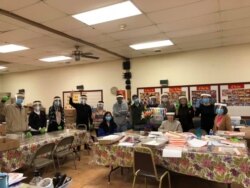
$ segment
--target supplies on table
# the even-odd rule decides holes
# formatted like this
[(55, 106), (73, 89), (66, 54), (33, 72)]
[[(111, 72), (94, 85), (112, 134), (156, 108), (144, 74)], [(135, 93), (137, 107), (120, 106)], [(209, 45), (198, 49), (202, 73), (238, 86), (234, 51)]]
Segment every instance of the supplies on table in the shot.
[(194, 138), (195, 139), (188, 140), (188, 145), (191, 147), (196, 147), (194, 148), (198, 147), (199, 148), (207, 145), (209, 143), (207, 141)]
[(27, 178), (23, 176), (25, 175), (22, 173), (8, 173), (8, 179), (9, 187), (10, 187), (15, 184), (20, 182), (25, 179)]
[(178, 147), (172, 146), (167, 145), (163, 150), (162, 155), (162, 157), (171, 158), (181, 158), (182, 156), (183, 149), (182, 147)]
[(98, 140), (99, 144), (112, 144), (117, 142), (124, 136), (120, 135), (107, 135), (109, 136), (99, 137)]
[(246, 148), (242, 148), (230, 147), (218, 146), (220, 147), (213, 147), (213, 148), (212, 152), (215, 153), (229, 155), (247, 156), (248, 156), (248, 153)]
[(245, 136), (245, 132), (241, 132), (231, 131), (218, 131), (217, 130), (216, 135), (221, 136), (228, 137), (226, 138), (231, 137), (244, 138)]
[(183, 133), (179, 133), (173, 132), (169, 131), (171, 132), (166, 132), (165, 135), (168, 139), (169, 141), (169, 146), (178, 147), (185, 147), (187, 142), (187, 140), (186, 136), (183, 135)]
[(136, 144), (140, 142), (139, 136), (137, 135), (129, 135), (125, 136), (120, 140), (118, 145), (121, 146), (132, 147)]
[(164, 146), (166, 146), (164, 145), (168, 142), (167, 138), (161, 137), (157, 138), (159, 137), (154, 137), (156, 138), (149, 138), (143, 142), (142, 141), (142, 146), (150, 147), (155, 148), (160, 148)]
[(233, 139), (222, 140), (221, 143), (227, 146), (234, 147), (246, 148), (246, 143), (243, 141), (241, 141), (236, 138), (231, 138)]

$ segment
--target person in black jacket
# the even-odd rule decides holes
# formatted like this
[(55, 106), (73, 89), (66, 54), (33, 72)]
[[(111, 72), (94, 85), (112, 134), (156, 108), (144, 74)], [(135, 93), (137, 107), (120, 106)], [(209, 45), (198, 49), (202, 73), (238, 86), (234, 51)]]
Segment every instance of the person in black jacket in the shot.
[(212, 129), (213, 129), (214, 121), (216, 115), (215, 112), (215, 108), (213, 103), (212, 102), (211, 95), (209, 94), (201, 94), (201, 101), (199, 107), (198, 105), (195, 112), (195, 116), (197, 116), (201, 115), (201, 128), (205, 130), (208, 134), (211, 128)]
[(142, 114), (145, 109), (144, 110), (144, 105), (140, 103), (138, 96), (139, 95), (134, 95), (132, 96), (133, 104), (131, 106), (131, 113), (132, 125), (133, 127), (131, 128), (137, 128), (136, 125), (142, 125), (146, 123), (142, 118)]
[(47, 120), (46, 115), (44, 111), (41, 111), (41, 101), (34, 101), (33, 104), (33, 111), (30, 113), (29, 118), (29, 126), (31, 129), (31, 131), (34, 131), (44, 133), (45, 131)]
[(177, 109), (177, 114), (176, 114), (179, 119), (180, 122), (182, 126), (183, 132), (187, 132), (191, 129), (193, 128), (193, 122), (194, 112), (193, 108), (189, 102), (188, 104), (187, 97), (185, 96), (180, 96), (179, 99), (179, 107)]
[(50, 132), (64, 129), (65, 120), (64, 117), (64, 110), (61, 104), (61, 100), (59, 96), (55, 96), (57, 97), (54, 97), (53, 105), (49, 108), (49, 119), (48, 132)]
[(106, 112), (104, 115), (103, 120), (100, 125), (98, 131), (98, 136), (106, 136), (114, 133), (117, 132), (117, 126), (113, 119), (113, 117), (111, 113), (112, 112)]
[(76, 109), (76, 123), (77, 125), (81, 124), (85, 124), (87, 126), (87, 130), (89, 130), (89, 124), (93, 124), (92, 114), (92, 110), (90, 106), (87, 103), (86, 105), (87, 97), (86, 95), (81, 95), (80, 100), (80, 104), (78, 103), (74, 103), (72, 98), (73, 94), (73, 92), (72, 91), (71, 96), (69, 102), (70, 105)]

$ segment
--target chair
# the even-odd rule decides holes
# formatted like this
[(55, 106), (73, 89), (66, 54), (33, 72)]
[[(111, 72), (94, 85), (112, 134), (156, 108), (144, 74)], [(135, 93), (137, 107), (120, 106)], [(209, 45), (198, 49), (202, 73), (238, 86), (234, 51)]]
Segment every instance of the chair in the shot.
[(145, 184), (147, 187), (147, 178), (155, 178), (159, 183), (159, 188), (163, 187), (162, 186), (162, 181), (165, 177), (167, 174), (168, 178), (168, 187), (171, 188), (170, 176), (169, 172), (165, 170), (162, 172), (159, 171), (159, 169), (157, 170), (154, 160), (153, 153), (151, 149), (147, 147), (135, 147), (134, 150), (134, 159), (133, 170), (134, 174), (133, 185), (132, 187), (134, 188), (136, 181), (137, 176), (144, 176), (145, 178)]
[(85, 124), (77, 124), (76, 127), (77, 129), (86, 130), (87, 131), (88, 130), (88, 126)]
[[(207, 134), (207, 132), (205, 130), (201, 129), (202, 136), (208, 135)], [(190, 132), (194, 134), (196, 134), (196, 129), (191, 129), (187, 132)]]
[(53, 164), (54, 168), (54, 170), (56, 170), (55, 165), (53, 158), (53, 152), (55, 147), (55, 143), (49, 143), (44, 145), (39, 148), (38, 149), (32, 158), (30, 162), (30, 166), (31, 166), (36, 169), (40, 169), (46, 166)]
[(60, 168), (59, 158), (63, 158), (69, 155), (73, 155), (74, 157), (74, 165), (76, 170), (76, 154), (72, 147), (74, 139), (74, 136), (68, 136), (70, 137), (66, 137), (61, 140), (56, 146), (54, 152), (54, 158), (55, 158), (57, 162), (58, 168)]

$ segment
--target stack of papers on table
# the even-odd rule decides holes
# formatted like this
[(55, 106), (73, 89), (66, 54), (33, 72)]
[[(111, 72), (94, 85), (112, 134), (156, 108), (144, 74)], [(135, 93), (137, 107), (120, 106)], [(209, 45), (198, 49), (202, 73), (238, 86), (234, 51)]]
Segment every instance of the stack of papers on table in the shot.
[(167, 146), (163, 149), (162, 157), (173, 158), (181, 158), (182, 156), (182, 154), (183, 148), (179, 147), (175, 147)]
[(247, 145), (243, 142), (233, 142), (229, 140), (222, 140), (221, 143), (228, 146), (234, 147), (238, 147), (245, 148), (246, 146)]
[(241, 132), (231, 131), (218, 131), (217, 130), (216, 135), (230, 137), (245, 137), (245, 132)]
[(148, 136), (149, 138), (160, 137), (158, 136), (163, 136), (163, 133), (161, 132), (155, 131), (151, 131)]
[(190, 140), (188, 141), (188, 145), (191, 147), (202, 147), (206, 145), (207, 145), (207, 141), (199, 140), (195, 138), (195, 139)]
[(182, 138), (171, 138), (169, 141), (169, 145), (174, 146), (180, 147), (184, 147), (186, 144), (186, 139)]
[(23, 176), (23, 173), (8, 173), (9, 179), (9, 186), (13, 185), (20, 182), (25, 179), (27, 178)]
[(98, 138), (99, 143), (102, 144), (111, 144), (116, 142), (120, 140), (123, 136), (119, 135), (109, 135), (107, 136), (103, 136), (105, 137)]
[(159, 147), (164, 146), (166, 144), (167, 140), (165, 139), (161, 139), (157, 138), (159, 139), (151, 139), (147, 141), (142, 143), (142, 145), (146, 146)]

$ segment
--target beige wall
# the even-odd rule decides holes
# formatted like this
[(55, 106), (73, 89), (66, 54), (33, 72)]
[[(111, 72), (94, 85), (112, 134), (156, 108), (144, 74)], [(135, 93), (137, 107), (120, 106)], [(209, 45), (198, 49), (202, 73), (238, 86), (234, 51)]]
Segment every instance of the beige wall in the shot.
[[(195, 84), (217, 83), (226, 82), (245, 82), (250, 81), (249, 77), (250, 69), (250, 44), (230, 47), (218, 48), (187, 52), (132, 59), (131, 71), (133, 75), (132, 82), (132, 93), (136, 93), (136, 87), (159, 86), (159, 80), (164, 79), (168, 79), (170, 85)], [(84, 84), (86, 89), (104, 89), (104, 100), (108, 109), (112, 108), (115, 98), (110, 92), (111, 86), (116, 86), (121, 89), (124, 88), (124, 81), (122, 78), (122, 65), (120, 61), (91, 64), (46, 70), (4, 75), (2, 79), (2, 91), (9, 91), (13, 94), (20, 88), (26, 89), (27, 97), (26, 102), (30, 102), (36, 99), (41, 99), (47, 108), (52, 102), (52, 98), (56, 95), (61, 95), (62, 91), (74, 89), (76, 85)], [(1, 84), (1, 76), (0, 81)]]

